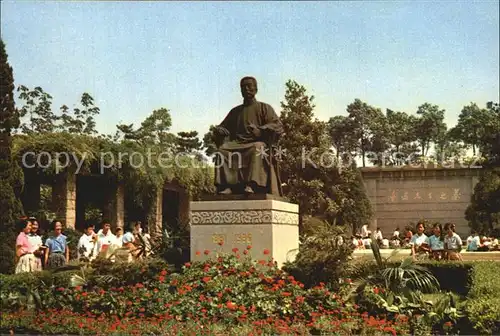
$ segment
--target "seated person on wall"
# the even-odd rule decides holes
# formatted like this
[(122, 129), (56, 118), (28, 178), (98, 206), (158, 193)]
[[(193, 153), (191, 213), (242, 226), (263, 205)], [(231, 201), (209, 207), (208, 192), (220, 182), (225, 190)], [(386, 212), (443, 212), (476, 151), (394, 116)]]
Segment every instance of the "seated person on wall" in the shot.
[(429, 246), (432, 252), (432, 258), (436, 260), (442, 260), (444, 257), (444, 239), (442, 234), (441, 225), (436, 223), (433, 227), (433, 235), (429, 237)]
[(449, 260), (462, 260), (462, 257), (460, 253), (462, 249), (462, 241), (459, 235), (455, 231), (455, 225), (451, 223), (446, 223), (444, 229), (446, 235), (444, 239), (444, 245), (448, 261)]
[(215, 130), (216, 144), (218, 148), (215, 177), (215, 184), (219, 194), (244, 193), (248, 194), (257, 193), (267, 193), (281, 196), (282, 194), (277, 165), (274, 159), (271, 146), (276, 143), (283, 130), (282, 124), (271, 106), (262, 102), (258, 102), (255, 98), (257, 91), (257, 80), (252, 77), (244, 77), (240, 82), (241, 93), (244, 99), (243, 104), (233, 108), (221, 123)]
[(418, 223), (416, 227), (417, 234), (413, 235), (410, 241), (411, 250), (411, 254), (414, 260), (417, 256), (421, 254), (427, 254), (430, 252), (429, 243), (429, 238), (424, 234), (425, 228), (425, 227), (424, 223)]

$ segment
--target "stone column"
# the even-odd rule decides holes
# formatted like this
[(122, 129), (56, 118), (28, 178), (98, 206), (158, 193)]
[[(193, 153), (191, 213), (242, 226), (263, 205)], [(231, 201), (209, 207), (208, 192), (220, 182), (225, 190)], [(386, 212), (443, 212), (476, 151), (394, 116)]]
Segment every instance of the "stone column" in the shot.
[(124, 227), (124, 186), (122, 182), (118, 182), (111, 186), (109, 191), (105, 202), (105, 206), (103, 210), (103, 218), (109, 220), (112, 227), (114, 229), (117, 227)]
[(56, 214), (56, 218), (61, 221), (68, 228), (75, 229), (76, 215), (76, 175), (71, 172), (64, 172), (56, 175), (52, 191), (53, 210)]
[(163, 189), (161, 187), (157, 189), (155, 198), (154, 198), (150, 207), (149, 212), (146, 217), (147, 221), (148, 228), (151, 236), (160, 237), (162, 236), (163, 226), (162, 220), (163, 218)]

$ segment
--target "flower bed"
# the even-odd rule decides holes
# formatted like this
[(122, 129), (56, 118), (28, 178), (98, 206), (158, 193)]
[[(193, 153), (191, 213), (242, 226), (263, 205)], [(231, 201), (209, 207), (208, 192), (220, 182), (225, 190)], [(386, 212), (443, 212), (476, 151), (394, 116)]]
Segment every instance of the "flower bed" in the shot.
[[(144, 266), (134, 278), (142, 281), (118, 287), (116, 281), (98, 281), (89, 276), (80, 278), (81, 284), (73, 287), (61, 286), (60, 282), (44, 287), (38, 287), (36, 295), (45, 313), (28, 310), (30, 306), (8, 302), (16, 299), (2, 290), (2, 332), (12, 329), (34, 333), (55, 334), (65, 333), (96, 334), (122, 333), (135, 334), (153, 333), (158, 334), (178, 334), (195, 332), (195, 334), (213, 334), (217, 329), (222, 334), (233, 333), (238, 330), (256, 334), (269, 333), (305, 334), (322, 331), (330, 333), (380, 335), (407, 333), (406, 322), (395, 319), (388, 321), (361, 314), (335, 294), (329, 291), (323, 284), (307, 289), (290, 275), (278, 269), (264, 251), (261, 260), (252, 260), (246, 257), (249, 247), (243, 251), (233, 250), (233, 255), (214, 255), (211, 260), (186, 264), (180, 273), (171, 273), (166, 269), (158, 269), (154, 275)], [(211, 255), (211, 251), (202, 252)]]

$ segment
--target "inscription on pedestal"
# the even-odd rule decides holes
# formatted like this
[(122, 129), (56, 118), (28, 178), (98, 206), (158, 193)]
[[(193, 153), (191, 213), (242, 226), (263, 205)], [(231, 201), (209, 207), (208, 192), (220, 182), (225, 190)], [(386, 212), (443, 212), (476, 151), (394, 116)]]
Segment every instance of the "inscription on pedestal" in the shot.
[(250, 255), (256, 259), (264, 258), (262, 251), (269, 250), (271, 254), (264, 257), (273, 257), (280, 267), (287, 259), (288, 252), (298, 248), (298, 225), (299, 221), (297, 205), (275, 200), (237, 200), (235, 201), (204, 201), (191, 203), (191, 255), (194, 260), (201, 260), (206, 257), (201, 252), (206, 250), (230, 253), (235, 247), (241, 250), (246, 249), (247, 246), (251, 246)]

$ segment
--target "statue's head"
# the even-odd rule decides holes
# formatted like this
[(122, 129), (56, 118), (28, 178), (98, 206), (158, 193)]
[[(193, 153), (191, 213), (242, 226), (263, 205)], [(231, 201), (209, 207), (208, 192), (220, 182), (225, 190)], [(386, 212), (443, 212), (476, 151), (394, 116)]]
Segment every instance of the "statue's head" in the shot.
[(255, 78), (247, 76), (241, 79), (240, 84), (241, 93), (244, 99), (253, 99), (258, 91), (257, 86), (257, 82)]

